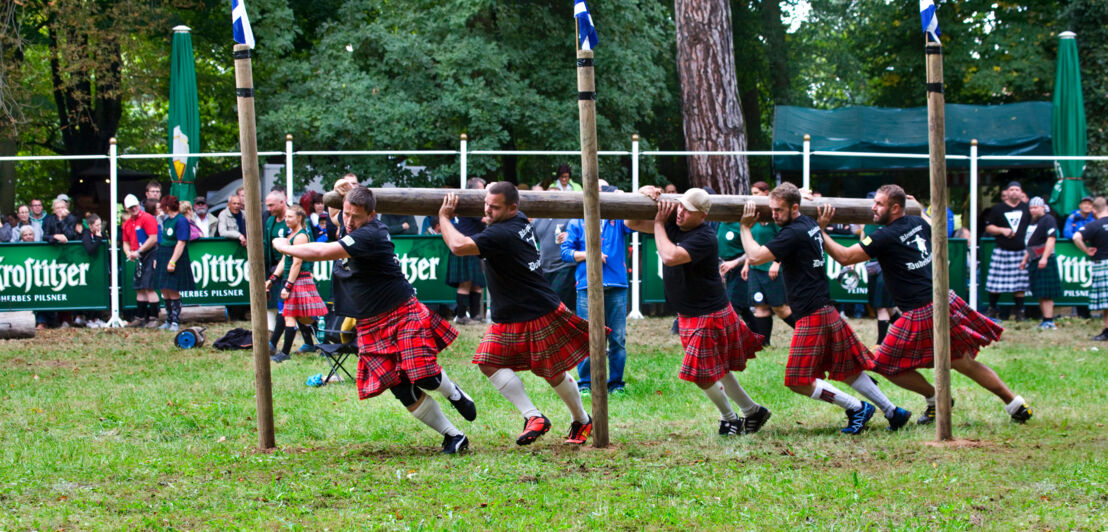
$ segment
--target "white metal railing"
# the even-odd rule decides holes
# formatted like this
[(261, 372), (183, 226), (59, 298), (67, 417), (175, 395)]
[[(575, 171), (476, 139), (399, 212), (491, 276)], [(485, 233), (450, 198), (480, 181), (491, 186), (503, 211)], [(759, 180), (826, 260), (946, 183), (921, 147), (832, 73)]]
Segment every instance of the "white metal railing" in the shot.
[[(294, 160), (295, 156), (340, 156), (363, 157), (385, 156), (389, 157), (426, 155), (459, 157), (459, 187), (465, 188), (469, 156), (580, 156), (580, 150), (469, 150), (467, 135), (461, 134), (458, 149), (436, 150), (350, 150), (346, 151), (294, 150), (292, 135), (286, 135), (285, 151), (258, 152), (259, 157), (285, 156), (287, 197), (293, 198)], [(811, 188), (811, 157), (848, 157), (926, 159), (930, 155), (914, 153), (889, 153), (812, 151), (810, 135), (805, 135), (802, 151), (725, 151), (703, 152), (681, 150), (669, 151), (653, 150), (641, 151), (639, 135), (632, 135), (630, 150), (616, 150), (598, 151), (598, 156), (631, 157), (632, 190), (639, 189), (639, 161), (644, 156), (698, 156), (801, 157), (803, 188)], [(111, 139), (107, 155), (1, 156), (0, 161), (87, 160), (109, 160), (111, 207), (111, 220), (117, 219), (117, 184), (118, 160), (171, 159), (174, 154), (119, 154), (115, 139)], [(968, 160), (970, 176), (970, 212), (977, 213), (978, 161), (1108, 161), (1108, 156), (1009, 156), (997, 155), (979, 156), (977, 143), (974, 139), (968, 155), (947, 154), (946, 160)], [(632, 266), (630, 319), (641, 318), (640, 242), (637, 234), (632, 234)], [(112, 260), (111, 295), (112, 315), (110, 322), (113, 326), (121, 326), (120, 313), (117, 244), (117, 226), (112, 222), (110, 248)], [(978, 275), (977, 270), (977, 216), (970, 216), (969, 260), (971, 265), (969, 272), (970, 306), (977, 308)], [(190, 153), (191, 157), (241, 157), (241, 152)]]

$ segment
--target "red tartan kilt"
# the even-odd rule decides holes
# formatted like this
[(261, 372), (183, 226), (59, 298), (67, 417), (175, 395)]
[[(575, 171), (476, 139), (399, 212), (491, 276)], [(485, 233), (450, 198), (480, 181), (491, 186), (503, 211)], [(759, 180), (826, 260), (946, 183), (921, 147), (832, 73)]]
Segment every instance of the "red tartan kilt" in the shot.
[(437, 362), (437, 355), (454, 341), (459, 333), (452, 326), (413, 297), (393, 310), (360, 320), (356, 324), (359, 353), (356, 382), (360, 400), (375, 396), (400, 383), (402, 373), (412, 382), (441, 373), (441, 369)]
[(295, 281), (288, 297), (285, 301), (282, 313), (283, 317), (310, 317), (325, 316), (328, 312), (326, 304), (321, 298), (317, 290), (310, 272), (302, 272)]
[(537, 319), (518, 323), (493, 323), (486, 332), (473, 359), (472, 363), (499, 368), (509, 368), (517, 371), (529, 370), (541, 377), (548, 378), (559, 375), (577, 366), (581, 361), (589, 356), (588, 322), (568, 310), (563, 303), (557, 309)]
[[(895, 375), (908, 370), (933, 367), (933, 304), (928, 304), (904, 313), (890, 328), (882, 345), (878, 347), (875, 359), (877, 372), (887, 376)], [(968, 356), (974, 359), (981, 348), (999, 339), (1003, 331), (1001, 327), (967, 305), (965, 301), (950, 291), (950, 340), (952, 360)]]
[(679, 373), (680, 379), (703, 385), (715, 383), (729, 371), (744, 371), (747, 360), (755, 358), (755, 353), (762, 349), (762, 335), (755, 333), (740, 320), (732, 307), (729, 305), (722, 310), (705, 315), (693, 317), (678, 315), (678, 322), (680, 337), (685, 353)]
[(812, 384), (816, 378), (828, 378), (841, 381), (862, 371), (874, 368), (873, 354), (857, 337), (854, 332), (833, 307), (825, 306), (811, 314), (800, 319), (796, 323), (787, 364), (785, 382), (787, 386)]

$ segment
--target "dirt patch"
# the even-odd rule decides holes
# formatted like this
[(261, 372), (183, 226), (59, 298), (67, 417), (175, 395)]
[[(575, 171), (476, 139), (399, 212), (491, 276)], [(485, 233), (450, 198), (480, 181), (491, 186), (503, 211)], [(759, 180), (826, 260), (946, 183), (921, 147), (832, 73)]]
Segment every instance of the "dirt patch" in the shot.
[(970, 439), (954, 439), (947, 441), (926, 441), (922, 443), (930, 447), (941, 448), (952, 448), (956, 449), (961, 448), (981, 448), (992, 447), (996, 445), (991, 442), (985, 442), (980, 440)]

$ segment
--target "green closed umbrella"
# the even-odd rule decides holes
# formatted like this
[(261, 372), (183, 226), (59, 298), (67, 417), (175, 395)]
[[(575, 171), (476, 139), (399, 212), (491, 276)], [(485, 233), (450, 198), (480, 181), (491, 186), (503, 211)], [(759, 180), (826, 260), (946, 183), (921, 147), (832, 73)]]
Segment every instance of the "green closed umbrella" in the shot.
[(176, 26), (173, 30), (168, 130), (168, 144), (170, 151), (174, 156), (170, 161), (169, 168), (171, 183), (170, 194), (176, 196), (181, 200), (192, 201), (196, 195), (195, 183), (197, 170), (197, 158), (188, 155), (199, 152), (199, 120), (198, 101), (195, 70), (190, 31), (187, 26)]
[[(1052, 142), (1054, 155), (1083, 156), (1087, 154), (1086, 122), (1081, 87), (1081, 80), (1075, 33), (1066, 31), (1060, 37), (1053, 102), (1052, 131)], [(1086, 161), (1056, 161), (1055, 166), (1059, 178), (1054, 187), (1049, 203), (1054, 210), (1064, 216), (1078, 205), (1081, 198), (1089, 194), (1082, 179)]]

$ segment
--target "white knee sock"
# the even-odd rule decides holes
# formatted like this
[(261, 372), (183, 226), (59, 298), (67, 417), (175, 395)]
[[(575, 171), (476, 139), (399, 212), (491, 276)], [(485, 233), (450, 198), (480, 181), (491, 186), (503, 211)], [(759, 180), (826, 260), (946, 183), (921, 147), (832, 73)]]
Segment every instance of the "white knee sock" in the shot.
[(443, 395), (446, 399), (454, 401), (458, 400), (463, 396), (467, 397), (462, 390), (451, 381), (443, 368), (440, 373), (441, 382), (439, 387), (435, 390)]
[(581, 423), (585, 423), (589, 420), (589, 416), (584, 409), (579, 390), (575, 381), (567, 372), (564, 377), (561, 383), (553, 388), (569, 409), (574, 421)]
[(815, 388), (811, 398), (832, 403), (846, 410), (855, 410), (862, 407), (860, 400), (840, 391), (828, 382), (821, 379), (816, 379), (813, 384)]
[(433, 429), (441, 434), (449, 436), (454, 436), (462, 434), (444, 415), (439, 407), (438, 403), (425, 394), (422, 397), (420, 403), (410, 413), (416, 418)]
[(750, 416), (758, 412), (759, 407), (746, 392), (733, 373), (728, 371), (720, 381), (726, 394), (741, 410), (744, 416)]
[(882, 410), (886, 418), (891, 417), (895, 412), (895, 406), (879, 389), (875, 381), (867, 373), (861, 372), (858, 377), (850, 386), (872, 402), (876, 406)]
[(513, 370), (506, 368), (501, 368), (492, 375), (488, 377), (491, 384), (507, 399), (515, 406), (519, 409), (522, 415), (527, 418), (541, 415), (541, 412), (536, 408), (527, 395), (524, 389), (523, 384), (518, 376)]
[(1024, 399), (1020, 396), (1016, 396), (1013, 401), (1005, 405), (1005, 411), (1010, 415), (1012, 415), (1019, 410), (1020, 406), (1024, 405), (1025, 403)]
[(936, 397), (937, 396), (933, 395), (925, 399), (926, 403), (929, 407), (933, 407), (936, 406)]
[(704, 392), (720, 411), (722, 419), (732, 421), (737, 420), (738, 416), (734, 411), (726, 395), (718, 383), (714, 383), (707, 388), (703, 390)]

